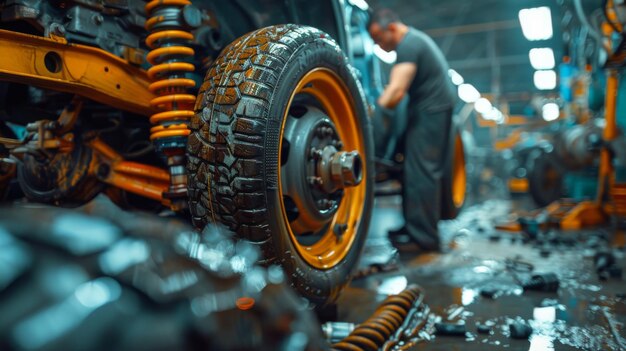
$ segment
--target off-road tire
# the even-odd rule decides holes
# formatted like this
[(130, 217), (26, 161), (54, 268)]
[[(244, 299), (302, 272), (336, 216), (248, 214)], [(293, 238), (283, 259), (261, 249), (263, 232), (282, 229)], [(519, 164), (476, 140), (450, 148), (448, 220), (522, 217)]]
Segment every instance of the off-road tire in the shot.
[[(257, 30), (238, 39), (226, 48), (210, 69), (200, 90), (196, 106), (196, 114), (191, 123), (191, 133), (188, 144), (189, 203), (194, 225), (201, 228), (210, 223), (221, 223), (241, 237), (259, 245), (262, 251), (264, 264), (276, 263), (281, 265), (297, 291), (318, 306), (335, 300), (341, 288), (348, 283), (350, 273), (356, 265), (365, 241), (373, 200), (373, 143), (362, 90), (346, 57), (336, 43), (326, 34), (314, 28), (295, 25), (277, 25)], [(326, 270), (314, 268), (300, 257), (289, 237), (280, 202), (278, 177), (280, 168), (279, 151), (281, 128), (290, 97), (300, 79), (311, 70), (318, 67), (328, 68), (340, 77), (352, 96), (359, 124), (363, 133), (366, 155), (361, 155), (367, 170), (367, 190), (358, 232), (349, 252), (342, 261)]]

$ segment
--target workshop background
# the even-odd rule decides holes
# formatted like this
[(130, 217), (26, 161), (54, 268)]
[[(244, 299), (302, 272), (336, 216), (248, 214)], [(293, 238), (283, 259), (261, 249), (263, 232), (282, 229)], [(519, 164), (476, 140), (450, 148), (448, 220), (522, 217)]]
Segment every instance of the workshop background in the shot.
[[(626, 3), (622, 0), (496, 0), (196, 1), (174, 0), (144, 1), (0, 1), (0, 336), (0, 350), (557, 350), (626, 350), (626, 88), (622, 73), (626, 63)], [(402, 227), (402, 147), (406, 105), (389, 113), (374, 104), (388, 80), (396, 55), (376, 47), (367, 32), (368, 8), (390, 8), (406, 23), (432, 36), (449, 63), (448, 77), (457, 90), (447, 195), (451, 200), (438, 226), (443, 250), (434, 253), (392, 244), (387, 232)], [(85, 67), (78, 84), (71, 68), (72, 48), (82, 45), (80, 60), (107, 65), (91, 77)], [(348, 57), (332, 74), (307, 76), (304, 71), (326, 63), (339, 49)], [(353, 116), (324, 104), (343, 103), (360, 94), (363, 87), (363, 107)], [(289, 22), (321, 28), (338, 42), (332, 45), (318, 30), (286, 26), (251, 32), (259, 28)], [(298, 44), (314, 42), (319, 53), (289, 61)], [(373, 144), (361, 134), (372, 122)], [(283, 71), (298, 79), (279, 80)], [(134, 95), (123, 90), (132, 81)]]

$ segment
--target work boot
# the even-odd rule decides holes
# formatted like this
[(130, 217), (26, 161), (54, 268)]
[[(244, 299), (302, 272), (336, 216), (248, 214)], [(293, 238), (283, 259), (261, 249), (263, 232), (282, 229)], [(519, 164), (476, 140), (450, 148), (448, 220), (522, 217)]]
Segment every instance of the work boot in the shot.
[(429, 248), (426, 246), (422, 245), (411, 235), (410, 235), (406, 226), (393, 230), (388, 230), (388, 238), (392, 245), (399, 250), (404, 251), (421, 252), (425, 253), (430, 252), (438, 252), (441, 250), (438, 248)]

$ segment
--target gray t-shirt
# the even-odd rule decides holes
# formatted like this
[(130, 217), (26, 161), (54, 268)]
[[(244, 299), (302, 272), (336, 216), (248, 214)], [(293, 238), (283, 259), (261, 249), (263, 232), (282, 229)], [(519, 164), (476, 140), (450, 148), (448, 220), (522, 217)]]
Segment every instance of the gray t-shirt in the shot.
[(456, 101), (456, 93), (448, 75), (449, 66), (443, 54), (436, 44), (427, 34), (414, 28), (410, 27), (409, 31), (398, 45), (396, 49), (397, 55), (397, 63), (411, 62), (417, 64), (417, 72), (408, 92), (410, 100), (410, 105), (421, 110), (440, 110), (453, 107)]

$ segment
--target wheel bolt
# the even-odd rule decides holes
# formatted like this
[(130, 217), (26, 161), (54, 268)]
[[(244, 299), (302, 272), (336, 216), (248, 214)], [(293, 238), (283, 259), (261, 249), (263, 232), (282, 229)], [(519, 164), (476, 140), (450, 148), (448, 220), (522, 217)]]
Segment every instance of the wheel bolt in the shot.
[(315, 148), (311, 148), (310, 151), (310, 157), (316, 160), (321, 158), (323, 153), (321, 152), (323, 151)]
[(346, 224), (336, 224), (334, 227), (334, 233), (337, 235), (341, 235), (347, 231), (348, 227), (348, 225)]
[(322, 178), (318, 177), (308, 177), (308, 181), (310, 185), (322, 185), (323, 183), (323, 182)]
[(344, 146), (342, 141), (337, 140), (337, 141), (334, 142), (334, 146), (339, 150), (343, 148), (343, 146)]

